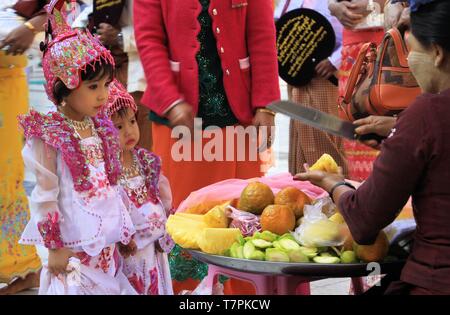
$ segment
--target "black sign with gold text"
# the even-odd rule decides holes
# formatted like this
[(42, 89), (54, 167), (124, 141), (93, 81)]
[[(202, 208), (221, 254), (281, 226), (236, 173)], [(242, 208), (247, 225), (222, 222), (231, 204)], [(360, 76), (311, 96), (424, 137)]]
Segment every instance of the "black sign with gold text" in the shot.
[(335, 33), (331, 24), (325, 17), (318, 12), (310, 9), (301, 8), (287, 12), (276, 22), (277, 36), (278, 64), (280, 77), (289, 84), (295, 86), (303, 86), (309, 83), (314, 76), (316, 65), (323, 60), (331, 55), (334, 49), (336, 41)]
[(93, 19), (94, 27), (98, 27), (100, 23), (107, 23), (112, 25), (117, 26), (119, 22), (125, 2), (124, 0), (94, 0)]

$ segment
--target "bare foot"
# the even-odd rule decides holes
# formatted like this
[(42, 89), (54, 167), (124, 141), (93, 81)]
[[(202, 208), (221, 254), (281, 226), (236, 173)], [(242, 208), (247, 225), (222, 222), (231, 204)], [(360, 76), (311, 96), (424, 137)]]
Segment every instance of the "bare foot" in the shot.
[(40, 277), (40, 270), (35, 273), (31, 273), (29, 274), (24, 278), (18, 278), (5, 287), (0, 289), (0, 295), (10, 295), (18, 293), (25, 290), (37, 287), (39, 287)]

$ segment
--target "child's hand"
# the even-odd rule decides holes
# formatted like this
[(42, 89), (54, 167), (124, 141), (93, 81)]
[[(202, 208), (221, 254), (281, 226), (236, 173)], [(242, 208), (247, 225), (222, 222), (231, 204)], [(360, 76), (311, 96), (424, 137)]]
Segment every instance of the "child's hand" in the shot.
[(48, 264), (48, 268), (51, 274), (57, 276), (61, 274), (65, 274), (66, 273), (66, 269), (69, 262), (69, 258), (71, 257), (75, 257), (75, 254), (69, 249), (65, 248), (61, 248), (59, 249), (49, 249)]
[(136, 254), (137, 250), (137, 246), (133, 239), (126, 245), (125, 245), (121, 243), (117, 243), (119, 251), (120, 254), (125, 258), (127, 258)]

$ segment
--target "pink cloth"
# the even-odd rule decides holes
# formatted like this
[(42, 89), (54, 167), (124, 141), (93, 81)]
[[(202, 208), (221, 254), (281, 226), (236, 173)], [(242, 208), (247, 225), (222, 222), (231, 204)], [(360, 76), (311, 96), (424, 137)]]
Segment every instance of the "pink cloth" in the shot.
[(223, 200), (231, 200), (239, 197), (243, 189), (252, 181), (258, 181), (268, 185), (272, 190), (275, 195), (277, 193), (282, 189), (289, 186), (295, 187), (301, 190), (313, 199), (327, 196), (327, 193), (322, 189), (313, 185), (309, 182), (294, 181), (292, 175), (286, 172), (267, 177), (255, 178), (246, 180), (238, 179), (231, 179), (222, 181), (205, 187), (190, 194), (187, 199), (182, 202), (176, 212), (183, 212), (188, 208), (206, 201)]

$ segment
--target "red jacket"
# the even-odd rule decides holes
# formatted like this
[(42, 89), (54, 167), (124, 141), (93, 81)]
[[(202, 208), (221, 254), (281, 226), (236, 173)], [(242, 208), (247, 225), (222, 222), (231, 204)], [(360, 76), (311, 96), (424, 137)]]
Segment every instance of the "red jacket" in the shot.
[[(211, 0), (209, 11), (211, 16), (224, 76), (224, 87), (232, 110), (241, 123), (250, 123), (254, 115), (254, 108), (263, 107), (280, 98), (278, 75), (276, 46), (272, 4), (272, 0)], [(199, 0), (134, 0), (134, 24), (136, 41), (148, 83), (141, 102), (161, 116), (176, 100), (183, 99), (191, 105), (197, 114), (199, 98), (199, 83), (196, 55), (199, 50), (198, 34), (201, 27), (197, 19), (202, 8)]]

